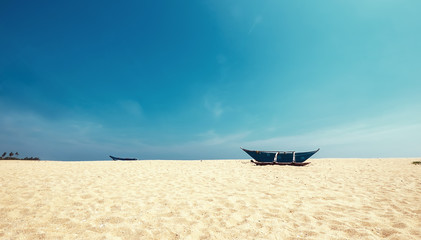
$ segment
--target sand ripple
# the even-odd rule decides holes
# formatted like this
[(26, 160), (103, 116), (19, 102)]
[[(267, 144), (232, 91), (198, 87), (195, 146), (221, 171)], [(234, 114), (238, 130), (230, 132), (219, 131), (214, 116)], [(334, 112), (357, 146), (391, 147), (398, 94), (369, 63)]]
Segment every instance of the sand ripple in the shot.
[(247, 161), (147, 161), (125, 162), (34, 162), (0, 161), (0, 239), (421, 239), (421, 166), (411, 165), (412, 159), (314, 159), (311, 164), (304, 167), (278, 166), (255, 166)]

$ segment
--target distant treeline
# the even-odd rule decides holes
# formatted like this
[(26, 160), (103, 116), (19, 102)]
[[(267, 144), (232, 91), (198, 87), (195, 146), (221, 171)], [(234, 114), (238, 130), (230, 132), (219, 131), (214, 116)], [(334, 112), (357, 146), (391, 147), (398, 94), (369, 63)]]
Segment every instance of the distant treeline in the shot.
[(16, 153), (10, 152), (8, 155), (7, 152), (4, 152), (0, 158), (0, 160), (41, 160), (37, 157), (32, 157), (18, 158), (19, 154), (17, 151)]

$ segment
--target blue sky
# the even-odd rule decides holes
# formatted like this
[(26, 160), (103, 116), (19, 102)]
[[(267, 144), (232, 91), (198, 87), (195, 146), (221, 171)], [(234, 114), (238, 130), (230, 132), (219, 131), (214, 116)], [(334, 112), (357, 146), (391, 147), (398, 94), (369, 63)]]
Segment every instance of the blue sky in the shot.
[(249, 158), (239, 148), (278, 150), (322, 150), (314, 157), (421, 157), (421, 2), (416, 0), (282, 1), (207, 0), (203, 1), (77, 1), (1, 1), (0, 9), (0, 151), (19, 151), (21, 155), (38, 156), (43, 159), (76, 160), (106, 159), (109, 154), (147, 159), (214, 159)]

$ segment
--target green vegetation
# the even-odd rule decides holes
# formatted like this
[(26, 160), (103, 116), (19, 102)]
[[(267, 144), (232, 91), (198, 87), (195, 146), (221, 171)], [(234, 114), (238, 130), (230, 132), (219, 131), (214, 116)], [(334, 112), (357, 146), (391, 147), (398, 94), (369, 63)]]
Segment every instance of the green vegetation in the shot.
[(41, 160), (37, 157), (32, 157), (18, 158), (19, 154), (17, 151), (16, 153), (10, 152), (8, 155), (7, 152), (4, 152), (0, 158), (0, 160)]
[(421, 165), (421, 161), (416, 161), (412, 162), (412, 164), (417, 165)]

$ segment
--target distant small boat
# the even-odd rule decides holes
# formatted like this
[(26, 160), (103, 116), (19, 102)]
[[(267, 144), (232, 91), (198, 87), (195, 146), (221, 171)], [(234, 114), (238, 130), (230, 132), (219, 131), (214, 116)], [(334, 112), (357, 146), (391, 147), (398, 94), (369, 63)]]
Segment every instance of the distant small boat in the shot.
[(117, 160), (128, 161), (137, 160), (139, 159), (133, 158), (125, 158), (115, 157), (110, 155), (109, 157), (113, 159), (112, 160), (116, 161)]
[(264, 151), (250, 150), (242, 148), (240, 148), (255, 160), (252, 160), (255, 164), (260, 165), (305, 165), (309, 163), (303, 163), (309, 158), (320, 150), (320, 148), (314, 151), (305, 152), (285, 151)]

